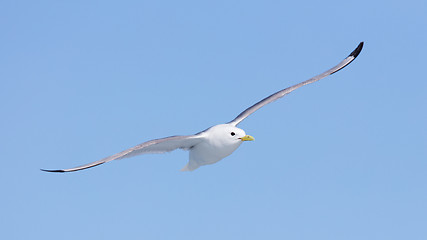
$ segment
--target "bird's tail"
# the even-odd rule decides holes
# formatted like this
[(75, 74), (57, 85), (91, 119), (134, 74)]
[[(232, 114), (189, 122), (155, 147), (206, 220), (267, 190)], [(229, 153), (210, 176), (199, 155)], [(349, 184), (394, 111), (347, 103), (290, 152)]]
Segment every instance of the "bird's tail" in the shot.
[(190, 160), (180, 171), (192, 171), (200, 167), (199, 166), (196, 162), (195, 162)]

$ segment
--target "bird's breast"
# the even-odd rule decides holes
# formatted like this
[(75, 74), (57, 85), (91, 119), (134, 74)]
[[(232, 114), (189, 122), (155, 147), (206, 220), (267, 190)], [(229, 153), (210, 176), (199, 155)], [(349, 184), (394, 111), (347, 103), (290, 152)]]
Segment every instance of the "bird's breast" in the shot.
[(219, 156), (223, 158), (229, 155), (235, 151), (240, 145), (243, 142), (241, 141), (237, 141), (232, 143), (228, 142), (218, 141), (213, 140), (215, 141), (210, 141), (209, 146), (207, 147), (211, 147), (211, 151)]
[(190, 151), (190, 159), (193, 159), (193, 161), (197, 161), (200, 165), (211, 164), (217, 162), (222, 159), (226, 157), (232, 153), (240, 146), (241, 142), (236, 142), (236, 144), (224, 144), (220, 142), (212, 141), (206, 141), (201, 143), (200, 143), (193, 147)]

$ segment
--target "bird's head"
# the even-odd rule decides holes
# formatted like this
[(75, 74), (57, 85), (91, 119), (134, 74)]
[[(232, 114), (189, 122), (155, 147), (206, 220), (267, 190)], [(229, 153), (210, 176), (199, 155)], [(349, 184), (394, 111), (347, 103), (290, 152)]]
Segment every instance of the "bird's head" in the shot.
[(229, 124), (221, 124), (213, 127), (209, 129), (206, 133), (208, 133), (210, 138), (213, 140), (217, 140), (226, 145), (234, 145), (238, 144), (239, 145), (244, 141), (252, 141), (255, 139), (251, 136), (246, 134), (244, 130), (236, 127)]

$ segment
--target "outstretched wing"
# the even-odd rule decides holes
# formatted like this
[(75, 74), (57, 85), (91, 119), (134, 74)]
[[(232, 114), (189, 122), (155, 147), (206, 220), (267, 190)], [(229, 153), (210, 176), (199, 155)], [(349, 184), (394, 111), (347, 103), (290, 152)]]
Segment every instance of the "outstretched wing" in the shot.
[(42, 171), (53, 172), (70, 172), (77, 171), (93, 167), (110, 161), (115, 160), (132, 157), (138, 155), (152, 153), (162, 153), (171, 151), (179, 148), (187, 150), (199, 143), (203, 138), (199, 135), (191, 135), (187, 136), (173, 136), (159, 139), (151, 140), (128, 149), (116, 154), (94, 162), (73, 168), (56, 170), (49, 170), (41, 169)]
[(315, 82), (332, 74), (337, 72), (345, 67), (349, 64), (358, 56), (361, 51), (363, 47), (363, 42), (360, 42), (356, 49), (347, 57), (337, 65), (330, 69), (312, 78), (300, 83), (285, 89), (279, 91), (267, 97), (248, 108), (237, 116), (236, 118), (228, 123), (234, 126), (238, 125), (240, 122), (256, 111), (260, 108), (276, 100), (305, 85)]

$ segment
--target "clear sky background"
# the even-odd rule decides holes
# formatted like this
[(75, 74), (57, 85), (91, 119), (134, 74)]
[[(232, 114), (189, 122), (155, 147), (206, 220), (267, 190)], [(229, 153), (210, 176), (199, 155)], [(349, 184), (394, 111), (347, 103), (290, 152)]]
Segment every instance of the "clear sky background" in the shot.
[[(0, 110), (1, 189), (0, 239), (360, 239), (427, 239), (427, 80), (425, 75), (427, 50), (427, 1), (363, 1), (7, 1), (0, 2)], [(67, 168), (94, 161), (154, 138), (195, 133), (213, 125), (229, 121), (247, 107), (274, 92), (309, 78), (335, 65), (349, 54), (360, 41), (365, 41), (365, 47), (357, 59), (342, 71), (317, 83), (304, 87), (256, 112), (239, 125), (257, 141), (244, 143), (235, 153), (216, 164), (203, 167), (193, 172), (179, 172), (188, 160), (188, 153), (180, 150), (160, 155), (145, 155), (110, 163), (80, 172), (61, 174), (41, 172), (40, 168)]]

